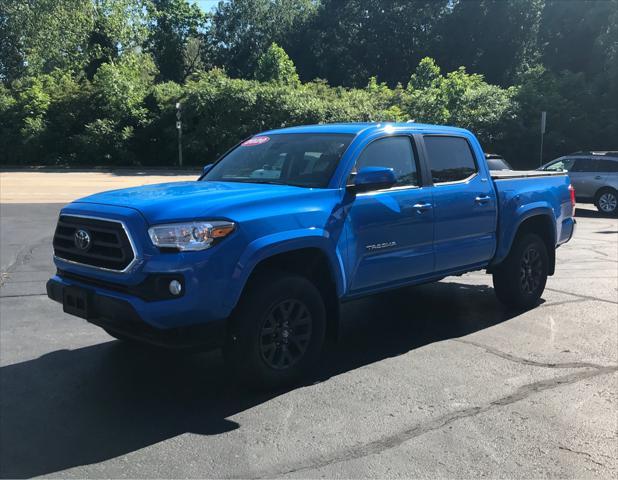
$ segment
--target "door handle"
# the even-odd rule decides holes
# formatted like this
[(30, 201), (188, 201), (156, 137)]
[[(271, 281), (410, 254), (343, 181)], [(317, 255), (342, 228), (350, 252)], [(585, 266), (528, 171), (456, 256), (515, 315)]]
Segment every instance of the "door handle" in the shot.
[(491, 197), (486, 195), (480, 195), (482, 196), (477, 196), (475, 199), (475, 203), (483, 205), (488, 203), (491, 199)]
[(417, 210), (417, 213), (422, 213), (432, 208), (432, 204), (430, 203), (418, 203), (412, 206)]
[(598, 175), (594, 177), (596, 181), (597, 180), (601, 180), (602, 178), (602, 176)]

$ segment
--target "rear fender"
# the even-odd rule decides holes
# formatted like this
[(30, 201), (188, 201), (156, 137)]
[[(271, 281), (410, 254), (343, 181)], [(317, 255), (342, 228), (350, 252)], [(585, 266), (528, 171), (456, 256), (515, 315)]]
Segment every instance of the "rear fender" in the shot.
[(515, 222), (509, 222), (508, 225), (500, 225), (500, 229), (498, 233), (498, 242), (496, 254), (490, 266), (494, 266), (502, 262), (506, 257), (510, 251), (514, 241), (523, 223), (528, 219), (539, 216), (544, 216), (551, 222), (552, 228), (552, 233), (551, 244), (554, 248), (548, 252), (552, 256), (556, 245), (556, 218), (553, 210), (550, 205), (544, 202), (533, 202), (533, 203), (522, 205), (514, 212)]

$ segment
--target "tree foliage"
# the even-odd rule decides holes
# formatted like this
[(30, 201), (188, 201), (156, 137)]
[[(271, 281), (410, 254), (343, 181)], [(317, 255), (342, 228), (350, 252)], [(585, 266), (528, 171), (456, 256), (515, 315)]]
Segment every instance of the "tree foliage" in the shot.
[(255, 73), (255, 77), (258, 81), (265, 82), (274, 82), (292, 86), (297, 85), (300, 81), (294, 64), (285, 51), (274, 42), (258, 59), (257, 65)]
[(241, 138), (267, 128), (319, 122), (364, 121), (413, 121), (457, 125), (477, 132), (485, 148), (503, 153), (517, 167), (532, 167), (538, 160), (540, 111), (548, 111), (546, 158), (582, 149), (615, 149), (618, 136), (618, 0), (225, 0), (207, 14), (187, 0), (3, 0), (0, 4), (0, 162), (4, 164), (174, 164), (176, 156), (175, 102), (182, 101), (186, 161), (198, 165), (212, 160)]
[(297, 45), (298, 33), (306, 28), (307, 22), (314, 18), (318, 10), (318, 2), (314, 0), (235, 0), (224, 2), (220, 2), (213, 15), (208, 35), (216, 64), (225, 68), (232, 76), (247, 78), (251, 76), (255, 70), (259, 56), (274, 42), (281, 46), (287, 51), (292, 51), (292, 47)]
[(148, 41), (148, 45), (159, 71), (159, 78), (164, 81), (172, 80), (178, 82), (184, 81), (186, 77), (195, 72), (201, 64), (201, 53), (203, 39), (200, 33), (200, 28), (205, 21), (206, 16), (196, 4), (190, 4), (185, 0), (151, 0), (149, 12), (151, 16), (150, 33)]

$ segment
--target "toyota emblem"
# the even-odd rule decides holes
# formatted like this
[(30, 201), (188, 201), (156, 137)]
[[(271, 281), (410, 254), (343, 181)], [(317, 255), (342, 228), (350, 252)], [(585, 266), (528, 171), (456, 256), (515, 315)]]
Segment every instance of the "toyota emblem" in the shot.
[(83, 251), (87, 251), (91, 245), (91, 236), (86, 230), (80, 229), (75, 232), (74, 237), (74, 243), (77, 248)]

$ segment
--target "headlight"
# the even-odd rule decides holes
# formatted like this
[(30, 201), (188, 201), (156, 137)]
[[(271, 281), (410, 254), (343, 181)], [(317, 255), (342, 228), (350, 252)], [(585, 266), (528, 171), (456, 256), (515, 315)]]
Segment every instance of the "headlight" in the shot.
[(197, 251), (209, 248), (213, 242), (230, 234), (235, 228), (235, 223), (227, 221), (201, 221), (197, 222), (181, 223), (157, 225), (149, 228), (148, 233), (154, 245), (163, 248), (175, 248), (181, 251)]

